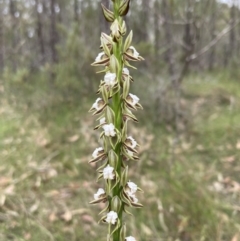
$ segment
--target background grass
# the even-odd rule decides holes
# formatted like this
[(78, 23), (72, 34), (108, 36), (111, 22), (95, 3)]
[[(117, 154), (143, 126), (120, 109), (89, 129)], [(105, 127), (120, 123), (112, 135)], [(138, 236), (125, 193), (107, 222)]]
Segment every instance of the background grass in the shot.
[[(130, 178), (138, 183), (145, 191), (139, 198), (144, 205), (142, 210), (133, 210), (135, 218), (126, 215), (125, 219), (129, 227), (128, 233), (136, 237), (138, 241), (155, 240), (212, 241), (237, 240), (240, 229), (239, 207), (240, 180), (239, 176), (240, 138), (240, 82), (226, 73), (209, 73), (201, 76), (189, 75), (182, 89), (181, 107), (187, 114), (187, 127), (181, 133), (176, 144), (176, 135), (170, 123), (153, 123), (154, 110), (142, 91), (138, 89), (146, 110), (138, 114), (141, 123), (131, 128), (132, 135), (141, 143), (141, 161), (130, 163)], [(44, 80), (44, 76), (39, 76), (33, 81), (25, 80), (25, 73), (18, 74), (18, 78), (8, 77), (12, 81), (6, 81), (9, 72), (2, 80), (0, 120), (0, 240), (62, 241), (67, 240), (105, 240), (107, 226), (96, 224), (99, 218), (97, 214), (103, 206), (89, 206), (89, 202), (101, 183), (96, 183), (96, 166), (91, 166), (87, 163), (93, 150), (98, 146), (98, 133), (92, 130), (95, 125), (94, 120), (87, 112), (94, 97), (79, 96), (78, 98), (58, 93), (58, 89), (50, 88)]]

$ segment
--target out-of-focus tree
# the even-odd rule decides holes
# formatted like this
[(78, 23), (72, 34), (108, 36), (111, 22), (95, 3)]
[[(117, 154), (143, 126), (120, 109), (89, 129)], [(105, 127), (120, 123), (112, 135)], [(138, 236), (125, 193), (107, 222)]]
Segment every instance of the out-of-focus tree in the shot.
[(0, 6), (0, 70), (1, 72), (4, 68), (4, 30), (3, 15), (3, 4), (1, 1)]

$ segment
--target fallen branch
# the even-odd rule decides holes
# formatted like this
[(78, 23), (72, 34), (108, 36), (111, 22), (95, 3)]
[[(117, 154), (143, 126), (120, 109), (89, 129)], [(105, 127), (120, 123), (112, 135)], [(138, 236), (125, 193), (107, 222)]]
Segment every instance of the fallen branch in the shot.
[(235, 26), (229, 26), (226, 28), (207, 45), (198, 52), (193, 54), (188, 57), (187, 57), (186, 61), (191, 61), (199, 57), (205, 53), (210, 49), (216, 44), (219, 43), (217, 42), (223, 38), (221, 37), (223, 37), (228, 33), (240, 23), (240, 21), (238, 21), (233, 25)]

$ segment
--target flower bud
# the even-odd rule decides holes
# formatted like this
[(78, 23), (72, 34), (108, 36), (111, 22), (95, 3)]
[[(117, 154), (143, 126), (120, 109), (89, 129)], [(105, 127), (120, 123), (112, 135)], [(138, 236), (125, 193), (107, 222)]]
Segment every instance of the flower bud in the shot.
[(108, 106), (106, 108), (106, 119), (108, 123), (114, 123), (115, 115), (114, 111)]
[(123, 99), (126, 99), (129, 93), (130, 85), (130, 83), (129, 78), (125, 80), (123, 84)]
[(111, 22), (115, 21), (114, 20), (114, 13), (108, 9), (102, 4), (101, 4), (104, 16), (106, 20), (106, 21)]
[(130, 0), (124, 0), (121, 4), (119, 8), (119, 14), (120, 16), (124, 16), (127, 15), (127, 14), (129, 10), (129, 8)]
[(126, 167), (123, 171), (121, 177), (121, 184), (124, 188), (126, 186), (128, 178), (128, 166), (126, 166)]
[(143, 108), (139, 102), (140, 99), (135, 95), (134, 95), (130, 93), (129, 93), (127, 97), (126, 96), (125, 101), (128, 107), (134, 110), (137, 110), (137, 108), (143, 109)]
[(120, 26), (118, 21), (116, 18), (115, 20), (112, 24), (110, 28), (112, 37), (114, 38), (112, 39), (116, 42), (118, 42), (119, 38), (120, 40), (121, 34), (121, 26)]
[(91, 163), (96, 163), (96, 162), (104, 160), (106, 158), (106, 154), (103, 148), (102, 147), (95, 149), (95, 150), (92, 155), (92, 159), (88, 162)]
[(111, 55), (110, 60), (110, 65), (109, 66), (110, 72), (114, 73), (118, 73), (119, 65), (118, 61), (114, 55)]
[(125, 57), (127, 60), (136, 61), (140, 61), (144, 60), (144, 58), (140, 56), (140, 55), (137, 51), (133, 46), (131, 46), (125, 51), (124, 55), (125, 53)]
[(125, 241), (126, 233), (126, 224), (124, 224), (121, 229), (120, 232), (120, 241)]
[(118, 196), (114, 196), (112, 199), (111, 204), (111, 209), (116, 212), (118, 213), (120, 211), (122, 203), (119, 197)]
[(121, 28), (121, 35), (124, 36), (125, 35), (127, 30), (125, 21), (123, 21)]
[(93, 115), (99, 114), (105, 109), (106, 105), (106, 104), (102, 98), (98, 98), (92, 106), (90, 110), (89, 111), (89, 112), (93, 112)]
[(110, 51), (112, 50), (113, 42), (112, 37), (104, 33), (102, 33), (100, 38), (101, 44), (100, 49), (104, 49), (104, 51), (106, 54), (107, 52), (110, 57)]
[(111, 149), (108, 154), (108, 157), (110, 166), (114, 167), (114, 169), (117, 169), (118, 161), (118, 157), (114, 151), (114, 150)]
[(132, 42), (133, 34), (132, 30), (131, 30), (125, 41), (123, 51), (126, 52), (129, 47), (130, 47)]
[(99, 53), (94, 62), (95, 63), (90, 64), (93, 66), (103, 66), (101, 65), (107, 66), (109, 62), (109, 58), (110, 59), (108, 55), (107, 56), (104, 52), (100, 52), (102, 53)]

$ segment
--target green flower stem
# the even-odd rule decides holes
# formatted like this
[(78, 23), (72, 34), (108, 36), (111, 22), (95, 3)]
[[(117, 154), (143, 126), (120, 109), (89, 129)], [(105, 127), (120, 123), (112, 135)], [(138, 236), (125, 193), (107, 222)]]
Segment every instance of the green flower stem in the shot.
[[(121, 97), (121, 93), (119, 90), (113, 97), (113, 108), (115, 115), (115, 129), (116, 127), (121, 134), (122, 124), (122, 112), (121, 108), (122, 102)], [(115, 74), (117, 74), (117, 78), (119, 82), (121, 81), (123, 66), (122, 53), (123, 45), (122, 36), (121, 39), (116, 43), (115, 44), (113, 52), (114, 56), (117, 58), (119, 65), (118, 73)], [(121, 176), (121, 169), (122, 159), (121, 152), (122, 142), (118, 143), (115, 149), (115, 153), (117, 154), (118, 158), (118, 165), (117, 170), (116, 170), (120, 178)], [(118, 19), (119, 23), (122, 24), (122, 18), (118, 15), (118, 11), (120, 3), (120, 0), (115, 0), (114, 5), (114, 10), (115, 18)], [(113, 190), (113, 196), (118, 196), (120, 199), (121, 186), (119, 182)], [(113, 235), (113, 241), (119, 241), (120, 239), (120, 232), (121, 226)], [(118, 214), (118, 217), (122, 227), (122, 218), (123, 208), (122, 206)]]

